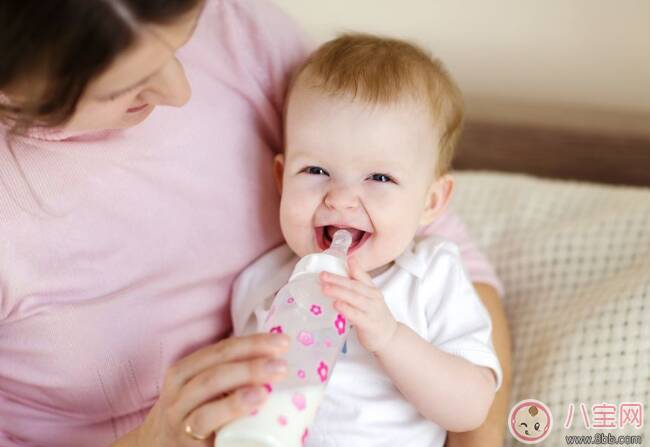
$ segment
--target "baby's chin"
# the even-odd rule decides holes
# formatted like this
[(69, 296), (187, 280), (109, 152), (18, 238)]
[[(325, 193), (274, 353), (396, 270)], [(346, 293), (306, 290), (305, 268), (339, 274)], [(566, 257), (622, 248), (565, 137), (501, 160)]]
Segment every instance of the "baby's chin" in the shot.
[(360, 256), (357, 257), (355, 256), (362, 270), (369, 274), (372, 277), (378, 276), (392, 266), (394, 261), (392, 260), (379, 261), (378, 263), (375, 258), (374, 262), (367, 259), (360, 252)]

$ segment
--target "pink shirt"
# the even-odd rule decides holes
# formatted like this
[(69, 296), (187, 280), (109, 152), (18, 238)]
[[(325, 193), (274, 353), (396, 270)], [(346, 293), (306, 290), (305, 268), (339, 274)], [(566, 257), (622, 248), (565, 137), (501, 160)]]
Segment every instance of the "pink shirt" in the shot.
[[(223, 337), (230, 331), (229, 294), (234, 277), (255, 258), (281, 242), (277, 216), (278, 199), (271, 177), (271, 157), (282, 145), (281, 124), (282, 102), (289, 72), (306, 56), (297, 27), (265, 0), (209, 0), (195, 35), (179, 54), (193, 88), (192, 100), (182, 108), (157, 108), (144, 123), (124, 131), (81, 135), (45, 134), (13, 142), (14, 161), (0, 129), (0, 446), (106, 446), (139, 425), (156, 399), (167, 367), (196, 349)], [(453, 237), (460, 246), (471, 278), (499, 286), (490, 266), (470, 242), (455, 216), (446, 216), (432, 231)]]

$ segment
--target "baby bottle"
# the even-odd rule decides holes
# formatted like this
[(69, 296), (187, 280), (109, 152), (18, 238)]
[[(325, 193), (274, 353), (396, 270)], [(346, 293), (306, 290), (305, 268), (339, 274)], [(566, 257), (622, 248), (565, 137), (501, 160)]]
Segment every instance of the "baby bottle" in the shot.
[(346, 255), (352, 240), (350, 233), (344, 230), (339, 230), (334, 234), (331, 246), (323, 252), (305, 256), (297, 264), (288, 282), (275, 296), (263, 326), (264, 331), (288, 334), (291, 340), (289, 350), (284, 357), (288, 365), (288, 376), (272, 386), (266, 385), (270, 394), (264, 405), (249, 415), (232, 422), (218, 432), (215, 447), (300, 447), (307, 437), (309, 426), (313, 420), (323, 395), (325, 386), (332, 371), (338, 354), (342, 348), (348, 333), (348, 326), (344, 317), (334, 309), (332, 299), (321, 292), (319, 273), (325, 271), (347, 276)]

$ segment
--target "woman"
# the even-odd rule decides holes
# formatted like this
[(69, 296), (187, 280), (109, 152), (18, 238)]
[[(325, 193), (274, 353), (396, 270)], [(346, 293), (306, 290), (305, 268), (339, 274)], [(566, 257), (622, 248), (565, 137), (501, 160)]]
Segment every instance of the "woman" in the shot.
[[(0, 114), (2, 118), (0, 154), (0, 446), (46, 445), (51, 446), (210, 446), (213, 433), (230, 420), (250, 411), (266, 399), (263, 384), (283, 377), (285, 365), (277, 359), (289, 342), (281, 336), (264, 335), (226, 339), (230, 328), (228, 298), (232, 280), (243, 267), (281, 240), (277, 220), (277, 200), (271, 180), (271, 158), (282, 145), (281, 125), (283, 96), (289, 74), (306, 54), (295, 26), (264, 0), (102, 0), (67, 1), (9, 0), (0, 3)], [(470, 273), (494, 321), (494, 342), (508, 376), (507, 328), (497, 294), (498, 282), (453, 215), (434, 230), (459, 242)], [(508, 384), (504, 385), (486, 425), (474, 433), (449, 436), (449, 445), (498, 445), (502, 440)]]

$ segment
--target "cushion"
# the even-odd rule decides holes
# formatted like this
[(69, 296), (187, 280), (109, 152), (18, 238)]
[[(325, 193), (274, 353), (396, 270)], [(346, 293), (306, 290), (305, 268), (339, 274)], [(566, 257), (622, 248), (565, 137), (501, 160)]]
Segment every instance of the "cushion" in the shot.
[[(641, 435), (650, 440), (650, 422), (640, 429), (628, 424), (621, 430), (596, 428), (603, 422), (600, 414), (615, 405), (617, 424), (621, 402), (642, 402), (647, 412), (650, 401), (650, 188), (626, 187), (543, 179), (515, 174), (466, 171), (456, 173), (457, 186), (451, 207), (464, 219), (472, 236), (493, 263), (505, 287), (504, 305), (511, 325), (513, 348), (513, 385), (510, 407), (520, 400), (536, 399), (546, 403), (553, 416), (553, 429), (543, 445), (567, 445), (565, 435), (595, 435), (599, 433), (618, 435)], [(564, 427), (572, 403), (574, 408), (572, 421), (568, 429)], [(521, 445), (506, 432), (506, 446)], [(582, 403), (591, 428), (586, 428), (582, 415)], [(604, 403), (608, 406), (592, 408)]]

